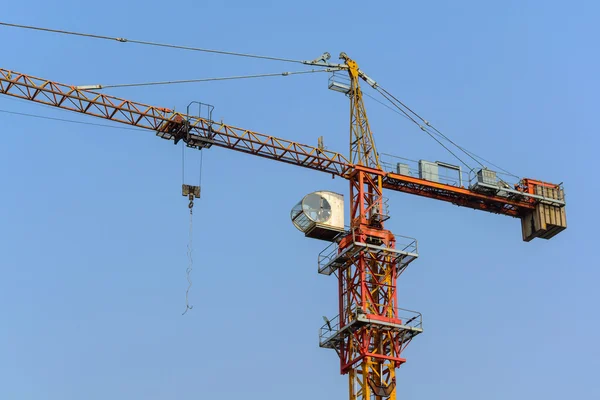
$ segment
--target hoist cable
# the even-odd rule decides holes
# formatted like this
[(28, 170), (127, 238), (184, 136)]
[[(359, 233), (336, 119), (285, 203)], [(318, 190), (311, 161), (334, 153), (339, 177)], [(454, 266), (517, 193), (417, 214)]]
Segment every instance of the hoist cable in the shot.
[(185, 50), (202, 52), (233, 56), (243, 57), (276, 61), (304, 64), (304, 61), (285, 58), (267, 56), (245, 53), (234, 52), (210, 49), (154, 42), (128, 39), (124, 38), (84, 33), (40, 27), (2, 22), (0, 22), (0, 25), (10, 27), (25, 29), (62, 34), (83, 37), (105, 40), (117, 41), (123, 43), (127, 42), (136, 44)]
[(193, 249), (193, 216), (192, 209), (190, 207), (189, 232), (189, 236), (187, 248), (188, 263), (188, 267), (186, 269), (186, 277), (188, 284), (186, 291), (185, 299), (186, 303), (186, 307), (182, 315), (186, 315), (187, 311), (193, 309), (193, 306), (190, 306), (189, 301), (189, 292), (192, 286), (191, 274), (193, 270), (193, 259), (192, 255)]
[[(182, 315), (185, 315), (189, 310), (193, 309), (189, 302), (189, 293), (193, 284), (192, 280), (193, 264), (193, 209), (194, 204), (193, 200), (194, 194), (189, 194), (190, 201), (188, 205), (190, 218), (189, 221), (189, 234), (187, 248), (188, 265), (186, 269), (186, 277), (188, 285), (185, 296), (186, 307)], [(185, 147), (182, 142), (182, 186), (185, 186)], [(201, 188), (202, 176), (203, 152), (200, 152), (199, 175), (199, 183), (198, 188)]]
[(181, 147), (182, 151), (181, 156), (182, 165), (181, 169), (182, 175), (182, 185), (185, 184), (185, 144), (183, 140), (181, 143)]
[(202, 179), (202, 175), (203, 157), (203, 153), (201, 148), (200, 151), (200, 156), (199, 173), (199, 185), (198, 185), (201, 189)]
[(319, 70), (295, 71), (275, 73), (271, 73), (222, 77), (191, 79), (184, 80), (166, 81), (135, 83), (100, 85), (83, 85), (77, 86), (78, 89), (85, 90), (96, 90), (108, 88), (136, 87), (143, 86), (168, 85), (172, 84), (193, 83), (216, 81), (234, 80), (283, 76), (297, 75), (324, 72), (332, 72), (338, 70), (337, 68), (326, 68), (328, 69)]

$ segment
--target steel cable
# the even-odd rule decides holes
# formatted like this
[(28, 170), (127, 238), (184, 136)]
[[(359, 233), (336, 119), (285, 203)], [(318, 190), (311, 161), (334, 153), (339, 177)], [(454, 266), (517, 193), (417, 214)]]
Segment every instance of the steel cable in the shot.
[(189, 236), (187, 248), (188, 266), (186, 269), (186, 277), (188, 284), (185, 295), (186, 307), (182, 315), (184, 315), (194, 307), (189, 304), (189, 292), (192, 286), (192, 281), (191, 276), (193, 269), (193, 255), (192, 257), (193, 249), (193, 215), (192, 208), (190, 208), (189, 232)]
[(251, 54), (210, 49), (154, 42), (128, 39), (124, 38), (69, 31), (25, 25), (0, 22), (0, 25), (10, 27), (39, 31), (91, 38), (105, 40), (117, 41), (123, 43), (127, 42), (136, 44), (185, 50), (218, 54), (268, 60), (304, 64), (304, 62), (300, 60)]
[(325, 72), (332, 72), (340, 69), (332, 68), (329, 68), (321, 70), (295, 71), (275, 73), (271, 73), (222, 77), (206, 78), (182, 80), (135, 83), (103, 85), (80, 85), (76, 88), (83, 90), (96, 90), (108, 88), (136, 87), (143, 86), (167, 85), (171, 84), (194, 83), (216, 81), (259, 78), (296, 75)]
[(101, 124), (74, 120), (38, 115), (0, 109), (0, 113), (3, 113), (34, 118), (50, 120), (64, 122), (77, 124), (95, 126), (116, 129), (131, 130), (143, 132), (144, 130), (140, 128), (136, 128), (119, 126), (114, 126), (106, 124)]
[[(379, 89), (389, 96), (420, 120), (428, 127), (431, 127), (435, 132), (453, 145), (464, 153), (474, 161), (484, 167), (482, 163), (473, 157), (469, 152), (465, 151), (462, 147), (458, 145), (434, 127), (426, 120), (410, 108), (405, 104), (383, 88), (379, 86), (378, 90)], [(425, 131), (424, 127), (413, 120), (421, 129)], [(427, 132), (431, 134), (430, 132), (426, 131)]]
[(420, 124), (405, 111), (391, 100), (386, 94), (388, 92), (383, 92), (378, 89), (380, 88), (374, 88), (399, 110), (410, 120), (414, 123), (445, 149), (466, 167), (470, 170), (472, 170), (472, 168), (452, 151), (423, 126)]
[[(482, 161), (511, 176), (520, 179), (517, 175), (511, 173), (505, 169), (498, 166), (457, 144), (447, 136), (440, 131), (429, 122), (418, 114), (413, 110), (382, 87), (379, 87), (375, 89), (393, 104), (396, 102), (395, 106), (399, 109), (401, 109), (400, 105), (403, 107), (426, 125), (424, 126), (418, 123), (412, 118), (410, 119), (433, 138), (433, 134), (441, 137), (450, 143), (482, 167), (487, 167), (480, 161)], [(459, 159), (455, 154), (449, 151), (447, 147), (442, 146), (447, 150), (466, 166), (465, 162)], [(427, 128), (431, 128), (434, 132), (430, 132)], [(387, 95), (392, 98), (395, 101), (393, 101), (385, 95)], [(441, 144), (437, 139), (436, 141)]]

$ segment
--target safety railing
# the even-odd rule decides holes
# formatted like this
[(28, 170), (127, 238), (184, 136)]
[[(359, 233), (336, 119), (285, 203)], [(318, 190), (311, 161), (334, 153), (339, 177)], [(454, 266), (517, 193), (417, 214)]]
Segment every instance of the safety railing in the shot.
[(542, 194), (546, 191), (538, 191), (538, 193), (528, 193), (523, 189), (522, 185), (526, 180), (519, 181), (518, 183), (513, 183), (508, 179), (506, 179), (506, 175), (486, 169), (480, 169), (469, 174), (468, 186), (470, 190), (491, 194), (498, 196), (516, 200), (524, 200), (528, 199), (558, 206), (564, 206), (564, 190), (561, 184), (555, 184), (538, 181), (542, 186), (559, 189), (562, 194), (562, 198), (549, 197)]
[(383, 246), (367, 245), (367, 243), (361, 242), (354, 230), (350, 230), (347, 234), (352, 235), (353, 242), (354, 246), (348, 245), (345, 249), (340, 251), (339, 241), (333, 242), (318, 254), (318, 268), (320, 273), (330, 274), (329, 269), (339, 267), (339, 265), (334, 265), (338, 259), (352, 256), (353, 251), (357, 252), (364, 248), (368, 248), (373, 250), (386, 251), (386, 249), (395, 254), (399, 257), (404, 254), (414, 257), (418, 256), (418, 241), (414, 238), (406, 236), (394, 234), (395, 240), (395, 248), (390, 248)]
[(419, 165), (419, 161), (405, 158), (385, 153), (380, 154), (380, 166), (387, 172), (403, 175), (411, 176), (417, 178), (424, 179), (449, 185), (457, 187), (464, 187), (469, 180), (470, 171), (463, 171), (461, 167), (443, 163), (428, 163), (436, 168), (432, 169), (422, 170)]
[(321, 272), (325, 266), (331, 263), (337, 256), (339, 252), (339, 243), (333, 242), (318, 254), (318, 262), (319, 272)]
[(321, 346), (331, 341), (332, 338), (337, 335), (340, 329), (340, 319), (338, 314), (337, 316), (330, 320), (326, 318), (328, 317), (323, 317), (325, 324), (320, 328), (319, 333), (319, 342)]
[[(435, 167), (432, 169), (424, 169), (419, 166), (420, 161), (409, 159), (386, 153), (380, 153), (380, 164), (385, 171), (397, 174), (411, 176), (417, 178), (424, 179), (457, 187), (471, 187), (477, 182), (478, 176), (478, 171), (483, 168), (471, 169), (438, 161), (434, 162), (425, 162)], [(498, 181), (502, 182), (513, 187), (521, 180), (512, 175), (494, 171)]]
[[(423, 160), (419, 161), (409, 159), (385, 153), (380, 153), (380, 164), (383, 170), (395, 174), (409, 176), (425, 180), (468, 189), (475, 192), (485, 193), (516, 200), (530, 199), (560, 206), (565, 204), (564, 199), (559, 199), (537, 194), (525, 193), (521, 187), (523, 180), (511, 174), (490, 170), (484, 167), (480, 167), (476, 169), (470, 169), (463, 171), (462, 167), (438, 161), (432, 162)], [(562, 184), (557, 185), (541, 182), (549, 187), (559, 187), (562, 191)]]
[(319, 341), (321, 346), (325, 347), (330, 346), (336, 341), (341, 340), (340, 336), (336, 338), (340, 330), (357, 323), (381, 325), (388, 327), (394, 327), (398, 330), (412, 331), (418, 333), (423, 330), (423, 318), (421, 313), (416, 311), (399, 308), (394, 308), (397, 318), (390, 318), (389, 321), (379, 319), (369, 319), (370, 314), (363, 313), (362, 309), (354, 308), (350, 313), (350, 319), (344, 323), (344, 327), (341, 327), (340, 320), (340, 316), (338, 315), (331, 319), (323, 317), (325, 324), (319, 329)]
[(334, 71), (330, 76), (328, 83), (328, 89), (336, 91), (346, 94), (348, 94), (351, 90), (352, 85), (348, 73), (344, 71)]

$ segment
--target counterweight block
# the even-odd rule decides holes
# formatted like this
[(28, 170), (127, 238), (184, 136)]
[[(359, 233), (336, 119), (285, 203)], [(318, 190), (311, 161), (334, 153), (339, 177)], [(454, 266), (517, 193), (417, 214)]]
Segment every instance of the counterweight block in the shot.
[(567, 228), (564, 201), (564, 190), (558, 185), (548, 184), (525, 179), (528, 191), (533, 194), (542, 198), (536, 204), (533, 211), (521, 217), (522, 232), (524, 241), (528, 242), (535, 238), (550, 239)]

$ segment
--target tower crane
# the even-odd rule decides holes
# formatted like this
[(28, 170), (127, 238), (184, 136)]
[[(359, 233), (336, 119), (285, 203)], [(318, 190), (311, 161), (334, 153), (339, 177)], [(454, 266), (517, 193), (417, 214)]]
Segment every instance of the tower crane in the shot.
[[(421, 313), (398, 308), (396, 280), (408, 265), (418, 257), (416, 240), (400, 245), (401, 240), (384, 226), (389, 215), (383, 194), (385, 189), (445, 201), (460, 206), (521, 219), (523, 240), (529, 241), (535, 238), (549, 239), (566, 228), (565, 203), (563, 186), (532, 179), (522, 179), (512, 186), (497, 178), (494, 171), (483, 168), (476, 172), (473, 183), (465, 187), (462, 181), (456, 184), (440, 182), (423, 163), (423, 174), (415, 177), (400, 164), (392, 171), (382, 167), (364, 105), (360, 81), (377, 88), (377, 83), (366, 75), (351, 58), (341, 52), (341, 63), (335, 67), (348, 74), (348, 85), (333, 85), (333, 89), (344, 92), (350, 100), (350, 157), (326, 149), (320, 145), (315, 147), (237, 127), (198, 116), (193, 116), (92, 91), (86, 88), (68, 85), (0, 68), (0, 94), (154, 131), (158, 137), (177, 143), (181, 141), (188, 147), (202, 150), (215, 146), (327, 173), (349, 180), (350, 190), (350, 227), (327, 224), (333, 212), (328, 201), (333, 193), (310, 194), (292, 212), (293, 223), (309, 237), (332, 242), (319, 257), (319, 273), (326, 275), (335, 275), (338, 281), (339, 315), (331, 319), (326, 318), (319, 336), (320, 347), (334, 349), (340, 358), (340, 373), (349, 375), (349, 396), (351, 400), (396, 399), (396, 369), (407, 360), (400, 355), (412, 339), (423, 331)], [(192, 198), (197, 189), (184, 186), (184, 193)], [(310, 62), (316, 65), (325, 64), (328, 56)]]

